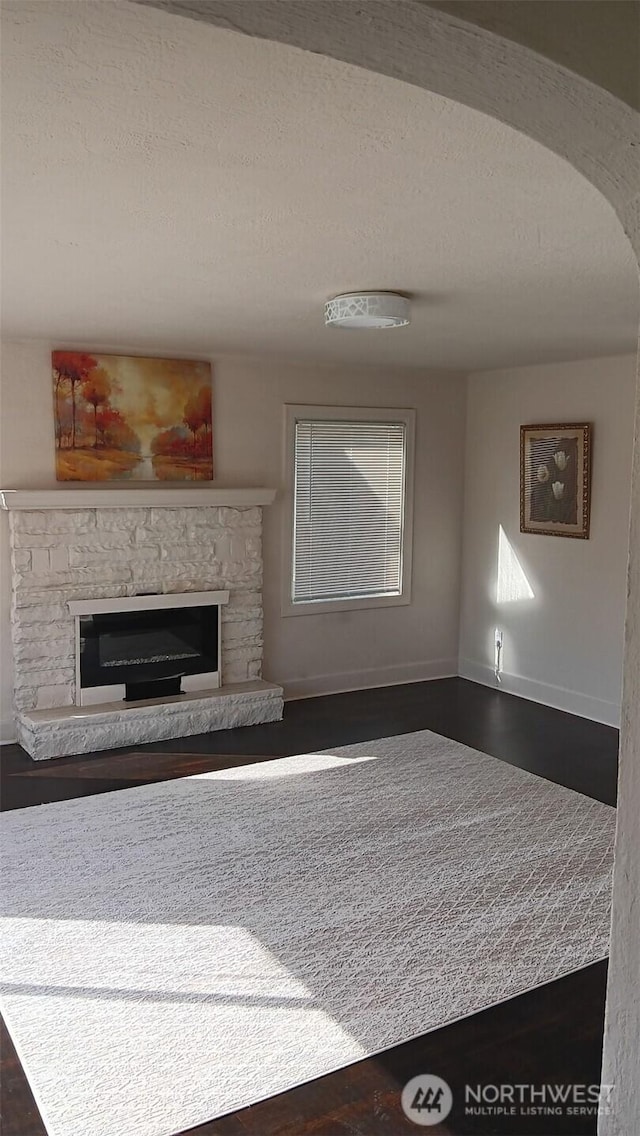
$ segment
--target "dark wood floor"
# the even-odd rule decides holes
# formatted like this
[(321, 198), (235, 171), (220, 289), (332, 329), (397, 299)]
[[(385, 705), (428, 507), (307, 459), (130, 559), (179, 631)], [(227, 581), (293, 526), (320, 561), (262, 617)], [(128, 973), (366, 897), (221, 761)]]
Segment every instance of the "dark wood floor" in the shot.
[[(282, 722), (92, 755), (35, 763), (16, 745), (0, 750), (2, 809), (12, 809), (130, 787), (215, 769), (427, 728), (608, 803), (615, 804), (618, 736), (616, 730), (459, 679), (449, 679), (288, 703)], [(600, 963), (447, 1027), (230, 1116), (191, 1130), (191, 1136), (388, 1136), (419, 1131), (399, 1109), (400, 1088), (417, 1073), (432, 1072), (444, 1078), (453, 1088), (454, 1106), (448, 1120), (428, 1129), (438, 1136), (594, 1136), (595, 1117), (467, 1117), (461, 1104), (464, 1084), (593, 1084), (599, 1082), (606, 966)], [(11, 1040), (2, 1027), (1, 1114), (3, 1136), (46, 1136)]]

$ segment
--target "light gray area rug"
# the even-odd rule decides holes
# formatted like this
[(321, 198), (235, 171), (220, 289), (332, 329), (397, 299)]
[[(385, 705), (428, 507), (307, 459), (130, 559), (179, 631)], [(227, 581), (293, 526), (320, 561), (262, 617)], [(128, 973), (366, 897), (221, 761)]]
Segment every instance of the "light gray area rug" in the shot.
[(4, 876), (3, 1011), (51, 1136), (167, 1136), (329, 1072), (600, 959), (607, 954), (614, 809), (429, 732), (420, 732), (340, 748), (329, 753), (295, 757), (5, 814), (3, 821)]

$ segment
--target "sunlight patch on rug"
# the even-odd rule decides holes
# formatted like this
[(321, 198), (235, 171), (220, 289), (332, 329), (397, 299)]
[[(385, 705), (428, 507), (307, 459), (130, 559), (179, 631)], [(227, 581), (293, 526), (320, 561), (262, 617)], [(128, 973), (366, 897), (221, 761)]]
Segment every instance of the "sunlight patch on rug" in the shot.
[[(376, 754), (368, 754), (347, 758), (341, 758), (335, 753), (314, 753), (310, 754), (296, 755), (286, 759), (267, 760), (261, 763), (230, 768), (216, 773), (216, 778), (220, 780), (247, 781), (261, 781), (308, 773), (312, 773), (362, 762), (375, 760)], [(210, 773), (195, 774), (191, 779), (210, 779)]]

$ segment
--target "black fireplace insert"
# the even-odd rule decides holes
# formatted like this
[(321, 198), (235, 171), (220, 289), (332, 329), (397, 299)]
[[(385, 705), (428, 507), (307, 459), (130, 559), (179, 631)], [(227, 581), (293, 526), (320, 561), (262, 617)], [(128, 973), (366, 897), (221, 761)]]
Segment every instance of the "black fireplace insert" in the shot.
[(164, 696), (180, 692), (182, 676), (218, 671), (218, 629), (219, 609), (216, 605), (95, 614), (79, 618), (81, 684), (82, 688), (125, 684), (127, 700)]

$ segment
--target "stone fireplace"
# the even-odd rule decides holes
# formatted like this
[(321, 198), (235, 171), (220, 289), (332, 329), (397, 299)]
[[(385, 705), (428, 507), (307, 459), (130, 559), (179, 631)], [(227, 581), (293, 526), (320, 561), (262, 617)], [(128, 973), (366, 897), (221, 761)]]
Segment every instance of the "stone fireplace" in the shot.
[[(12, 561), (12, 627), (16, 728), (19, 743), (36, 759), (154, 741), (282, 718), (282, 688), (262, 680), (262, 506), (273, 501), (274, 490), (193, 489), (87, 489), (2, 492), (0, 502), (9, 511)], [(179, 619), (175, 613), (199, 608), (217, 609), (209, 618), (207, 646), (193, 615)], [(81, 684), (81, 647), (86, 663)], [(140, 663), (137, 679), (130, 666)]]

